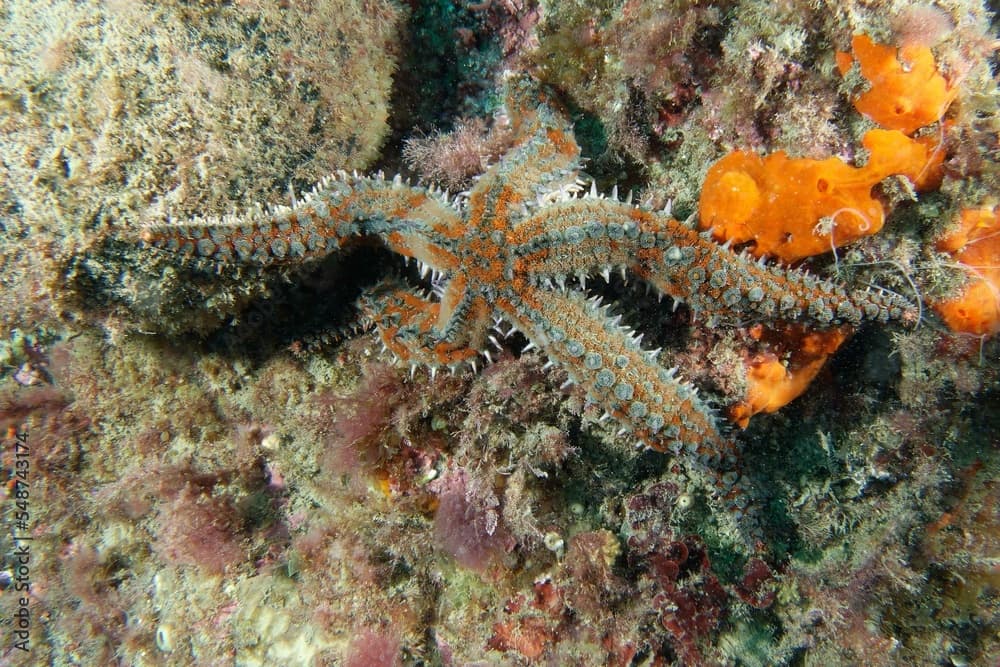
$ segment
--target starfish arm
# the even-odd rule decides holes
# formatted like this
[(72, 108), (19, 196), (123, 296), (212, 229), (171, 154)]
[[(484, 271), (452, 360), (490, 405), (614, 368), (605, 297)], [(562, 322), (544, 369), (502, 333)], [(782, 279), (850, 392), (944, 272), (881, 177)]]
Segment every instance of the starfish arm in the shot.
[(414, 365), (421, 364), (435, 368), (443, 366), (455, 367), (462, 362), (473, 362), (482, 348), (489, 322), (489, 310), (481, 299), (470, 298), (463, 287), (453, 287), (450, 283), (441, 302), (433, 302), (407, 289), (385, 284), (362, 297), (361, 310), (365, 318), (376, 327), (383, 345), (398, 360)]
[(901, 297), (888, 293), (869, 291), (848, 291), (841, 285), (820, 279), (804, 271), (766, 264), (743, 253), (734, 253), (716, 244), (705, 234), (700, 234), (674, 221), (669, 221), (670, 235), (650, 248), (639, 248), (636, 259), (636, 274), (662, 292), (688, 303), (692, 309), (712, 316), (777, 319), (802, 322), (827, 327), (839, 324), (858, 324), (865, 320), (889, 321), (893, 320), (914, 321), (914, 307)]
[(548, 279), (559, 281), (571, 275), (588, 275), (605, 272), (619, 266), (633, 266), (640, 247), (652, 247), (663, 224), (651, 213), (621, 202), (591, 198), (583, 198), (546, 206), (508, 233), (508, 243), (516, 262), (515, 273), (527, 276), (535, 283)]
[(764, 542), (764, 536), (761, 529), (760, 510), (757, 500), (744, 484), (745, 480), (741, 474), (739, 462), (721, 466), (705, 465), (701, 460), (694, 458), (683, 458), (678, 461), (684, 469), (688, 477), (695, 485), (707, 491), (709, 504), (723, 531), (735, 536), (746, 544), (751, 552), (759, 551)]
[(545, 207), (507, 235), (515, 258), (515, 274), (526, 276), (532, 283), (563, 280), (569, 275), (588, 275), (622, 266), (670, 296), (708, 314), (729, 317), (777, 317), (789, 321), (803, 321), (825, 326), (843, 323), (857, 324), (864, 320), (911, 319), (913, 307), (903, 299), (889, 294), (870, 292), (847, 292), (844, 287), (800, 271), (766, 264), (746, 255), (734, 253), (666, 216), (614, 201), (582, 199)]
[(516, 77), (508, 83), (505, 102), (511, 122), (514, 146), (502, 161), (490, 168), (471, 190), (468, 204), (470, 229), (485, 231), (500, 229), (506, 231), (511, 225), (513, 220), (526, 214), (526, 207), (537, 204), (542, 192), (557, 193), (576, 189), (577, 168), (580, 150), (574, 138), (570, 124), (550, 107), (548, 98), (538, 88), (534, 82), (524, 77)]
[(468, 288), (468, 278), (460, 272), (450, 280), (441, 297), (437, 326), (441, 339), (455, 345), (460, 344), (477, 351), (485, 350), (487, 333), (493, 324), (493, 308), (487, 301), (479, 290)]
[(148, 225), (142, 231), (142, 240), (152, 247), (224, 261), (254, 262), (262, 264), (300, 261), (306, 258), (327, 255), (353, 239), (368, 236), (378, 237), (392, 250), (406, 256), (414, 257), (442, 271), (453, 271), (458, 265), (457, 257), (447, 249), (450, 244), (444, 237), (449, 227), (460, 225), (461, 218), (455, 210), (428, 191), (403, 184), (398, 177), (393, 180), (352, 176), (342, 172), (325, 180), (293, 207), (280, 207), (268, 213), (258, 208), (238, 217), (234, 215), (219, 219), (195, 219), (187, 222)]
[(564, 367), (571, 379), (587, 391), (589, 399), (599, 404), (642, 444), (661, 451), (686, 452), (713, 462), (733, 455), (732, 446), (720, 436), (709, 407), (698, 398), (696, 389), (675, 377), (673, 370), (664, 369), (655, 361), (655, 353), (642, 350), (634, 338), (607, 315), (606, 308), (599, 307), (579, 294), (545, 291), (525, 285), (516, 293), (501, 296), (497, 303), (499, 310), (552, 360)]
[(697, 397), (695, 388), (674, 376), (675, 369), (667, 370), (658, 364), (653, 353), (641, 349), (635, 339), (608, 317), (605, 307), (599, 307), (575, 293), (552, 292), (526, 287), (519, 298), (501, 298), (497, 304), (500, 311), (552, 360), (564, 367), (572, 380), (587, 390), (588, 399), (597, 403), (642, 445), (675, 455), (677, 461), (710, 492), (711, 503), (726, 526), (752, 547), (761, 537), (756, 506), (743, 488), (738, 470), (739, 454), (735, 442), (719, 433), (711, 409)]
[(597, 403), (643, 446), (674, 454), (691, 476), (700, 480), (709, 491), (712, 505), (726, 525), (752, 547), (761, 537), (756, 506), (742, 485), (738, 470), (739, 454), (734, 440), (721, 436), (709, 407), (699, 399), (695, 388), (674, 376), (675, 369), (666, 370), (656, 362), (654, 353), (642, 350), (634, 338), (606, 314), (607, 307), (599, 307), (575, 293), (552, 292), (526, 287), (519, 298), (501, 298), (497, 304), (500, 311), (552, 360), (564, 367), (571, 379), (586, 390), (588, 399)]

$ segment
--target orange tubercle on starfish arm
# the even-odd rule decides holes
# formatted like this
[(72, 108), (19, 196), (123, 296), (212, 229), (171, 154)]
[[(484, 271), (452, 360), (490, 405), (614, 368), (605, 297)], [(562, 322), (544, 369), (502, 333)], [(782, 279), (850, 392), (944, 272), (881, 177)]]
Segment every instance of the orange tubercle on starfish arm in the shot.
[(561, 130), (554, 128), (549, 128), (546, 133), (547, 137), (557, 153), (575, 160), (579, 153), (579, 148), (574, 139)]

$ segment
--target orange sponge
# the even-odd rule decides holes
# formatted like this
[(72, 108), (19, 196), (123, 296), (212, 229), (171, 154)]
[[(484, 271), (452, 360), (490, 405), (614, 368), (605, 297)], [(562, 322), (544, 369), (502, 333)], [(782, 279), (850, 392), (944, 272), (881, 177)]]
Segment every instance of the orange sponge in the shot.
[(934, 308), (952, 330), (977, 335), (993, 335), (1000, 332), (1000, 207), (964, 210), (961, 215), (958, 228), (936, 244), (938, 250), (949, 253), (959, 262), (966, 267), (972, 279), (958, 296), (933, 304)]
[[(802, 394), (819, 372), (828, 357), (835, 352), (852, 331), (848, 326), (821, 332), (812, 332), (799, 325), (791, 325), (777, 331), (758, 329), (756, 336), (769, 338), (774, 341), (773, 350), (753, 355), (746, 361), (748, 387), (745, 399), (730, 408), (729, 417), (742, 428), (746, 428), (751, 417), (759, 412), (770, 413), (776, 411)], [(779, 359), (779, 352), (788, 357), (785, 363)]]
[(916, 44), (905, 45), (898, 50), (892, 46), (876, 44), (865, 34), (852, 37), (853, 59), (850, 54), (838, 52), (836, 56), (838, 67), (842, 74), (846, 74), (856, 59), (862, 74), (871, 84), (871, 88), (854, 99), (855, 108), (883, 127), (898, 130), (909, 134), (940, 119), (958, 92), (937, 71), (933, 55), (928, 47)]
[[(719, 241), (730, 240), (737, 244), (752, 243), (751, 250), (755, 255), (770, 255), (790, 262), (829, 251), (833, 248), (880, 230), (885, 217), (881, 204), (871, 197), (871, 189), (880, 179), (872, 179), (865, 170), (852, 167), (835, 157), (822, 160), (791, 159), (782, 151), (764, 157), (737, 150), (715, 163), (706, 175), (699, 204), (700, 227), (712, 230), (712, 235)], [(818, 224), (824, 217), (834, 222), (826, 228)]]
[(838, 158), (819, 160), (789, 158), (783, 151), (762, 157), (741, 150), (729, 154), (710, 168), (705, 179), (699, 205), (700, 227), (711, 230), (717, 240), (751, 244), (750, 249), (755, 255), (769, 255), (790, 262), (822, 253), (879, 231), (884, 223), (884, 208), (871, 194), (871, 188), (889, 175), (900, 174), (912, 179), (918, 191), (934, 187), (940, 182), (943, 154), (923, 139), (913, 139), (898, 131), (870, 130), (862, 140), (870, 154), (868, 165), (859, 168), (848, 165)]
[(897, 130), (887, 130), (876, 129), (866, 132), (862, 140), (863, 145), (869, 150), (870, 156), (865, 169), (872, 179), (880, 181), (891, 175), (904, 175), (911, 181), (918, 192), (932, 191), (940, 186), (943, 175), (943, 164), (944, 154), (935, 138), (931, 137), (912, 138)]
[[(907, 137), (917, 129), (940, 119), (957, 93), (937, 71), (933, 56), (927, 46), (909, 45), (899, 50), (900, 60), (894, 47), (874, 44), (866, 35), (856, 35), (851, 42), (863, 75), (872, 83), (872, 88), (855, 99), (855, 107), (888, 129), (869, 130), (862, 140), (871, 155), (865, 167), (853, 167), (834, 157), (823, 160), (791, 159), (783, 151), (764, 157), (740, 151), (731, 153), (711, 167), (704, 182), (699, 207), (701, 229), (711, 229), (716, 240), (747, 244), (755, 255), (769, 255), (791, 262), (821, 253), (879, 231), (884, 223), (884, 209), (871, 195), (871, 187), (892, 174), (905, 175), (919, 192), (936, 188), (941, 184), (944, 154), (937, 140)], [(836, 54), (841, 72), (846, 73), (855, 60), (845, 52)]]
[[(871, 177), (865, 170), (852, 167), (837, 158), (821, 160), (791, 159), (782, 151), (763, 157), (736, 150), (711, 167), (704, 182), (699, 207), (700, 227), (711, 230), (717, 240), (752, 244), (751, 250), (754, 254), (775, 256), (789, 262), (829, 251), (834, 247), (878, 231), (883, 225), (884, 213), (881, 204), (871, 197), (870, 190), (880, 179)], [(827, 230), (818, 225), (824, 217), (833, 221)]]

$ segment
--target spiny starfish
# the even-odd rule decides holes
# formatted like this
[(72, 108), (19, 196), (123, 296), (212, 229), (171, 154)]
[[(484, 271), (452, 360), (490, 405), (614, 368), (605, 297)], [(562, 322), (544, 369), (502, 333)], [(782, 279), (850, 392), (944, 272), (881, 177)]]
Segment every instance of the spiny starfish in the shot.
[[(869, 291), (848, 293), (844, 288), (802, 272), (768, 265), (728, 250), (662, 212), (590, 193), (578, 197), (579, 149), (566, 120), (554, 111), (529, 80), (510, 81), (506, 101), (515, 141), (512, 149), (463, 196), (452, 199), (447, 193), (404, 184), (398, 176), (391, 180), (338, 173), (290, 208), (250, 212), (245, 218), (160, 224), (145, 228), (142, 239), (156, 247), (225, 262), (300, 262), (334, 252), (353, 239), (377, 239), (387, 248), (434, 271), (436, 290), (431, 296), (388, 284), (364, 298), (363, 308), (387, 348), (400, 360), (436, 369), (474, 363), (484, 354), (494, 325), (505, 320), (540, 350), (641, 444), (679, 456), (690, 470), (710, 477), (714, 497), (730, 499), (729, 509), (742, 515), (748, 502), (737, 486), (735, 444), (720, 434), (709, 406), (698, 397), (696, 389), (659, 364), (656, 351), (643, 350), (639, 337), (620, 325), (597, 300), (585, 297), (586, 278), (621, 269), (705, 316), (800, 321), (821, 327), (904, 318), (910, 306), (894, 295)], [(566, 288), (567, 277), (577, 277), (580, 289)]]

